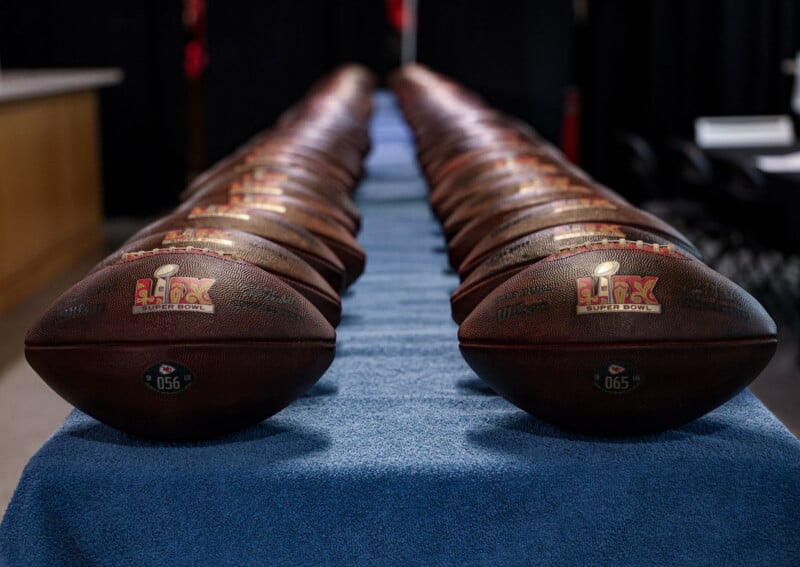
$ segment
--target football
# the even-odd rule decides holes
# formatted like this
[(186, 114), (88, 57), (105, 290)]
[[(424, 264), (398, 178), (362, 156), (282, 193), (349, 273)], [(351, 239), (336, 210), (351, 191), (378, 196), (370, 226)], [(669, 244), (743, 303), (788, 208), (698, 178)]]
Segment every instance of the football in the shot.
[(579, 198), (553, 201), (521, 211), (507, 220), (484, 233), (471, 232), (468, 224), (448, 244), (448, 253), (451, 265), (464, 278), (493, 252), (520, 237), (553, 226), (575, 223), (591, 222), (623, 224), (653, 232), (689, 250), (699, 258), (699, 253), (691, 242), (675, 228), (651, 214), (623, 203), (602, 198)]
[(310, 170), (303, 167), (277, 164), (261, 165), (243, 165), (235, 166), (213, 175), (205, 173), (201, 174), (181, 193), (180, 198), (184, 201), (201, 192), (218, 190), (222, 186), (226, 186), (236, 181), (240, 176), (248, 175), (256, 182), (266, 182), (275, 181), (279, 183), (290, 180), (316, 191), (324, 193), (335, 192), (345, 195), (349, 195), (349, 191), (346, 185), (331, 179), (324, 179)]
[(678, 426), (710, 411), (742, 390), (765, 366), (776, 349), (776, 326), (767, 313), (749, 294), (702, 263), (670, 247), (624, 241), (594, 242), (555, 254), (523, 270), (488, 294), (459, 327), (460, 351), (473, 370), (507, 400), (538, 417), (569, 428), (595, 434), (641, 434)]
[(211, 205), (206, 207), (196, 207), (186, 211), (180, 211), (149, 224), (132, 236), (129, 242), (142, 237), (165, 232), (177, 227), (196, 228), (234, 229), (254, 234), (281, 245), (297, 255), (310, 265), (338, 292), (345, 288), (345, 270), (344, 265), (328, 246), (306, 229), (275, 213), (258, 209), (220, 205)]
[(447, 236), (449, 237), (486, 208), (494, 205), (499, 201), (509, 198), (532, 194), (550, 194), (553, 201), (558, 198), (558, 192), (580, 193), (589, 196), (607, 196), (621, 201), (620, 197), (609, 191), (604, 192), (601, 186), (590, 185), (584, 180), (566, 175), (554, 169), (540, 172), (525, 171), (495, 179), (490, 182), (471, 184), (443, 202), (437, 214), (441, 220)]
[(57, 299), (27, 333), (25, 354), (29, 363), (57, 393), (84, 412), (109, 425), (139, 436), (162, 439), (185, 440), (221, 435), (258, 422), (281, 410), (318, 380), (334, 359), (335, 330), (311, 303), (286, 283), (256, 266), (219, 253), (190, 249), (167, 249), (130, 255), (87, 276)]
[(610, 201), (621, 201), (614, 196), (601, 195), (592, 188), (584, 185), (574, 185), (566, 183), (561, 185), (554, 181), (552, 185), (545, 179), (541, 184), (537, 183), (529, 185), (518, 186), (517, 192), (508, 196), (496, 198), (487, 198), (479, 202), (473, 201), (457, 208), (447, 219), (443, 224), (445, 235), (452, 239), (464, 229), (467, 234), (481, 235), (486, 233), (496, 226), (515, 215), (520, 211), (550, 202), (559, 200), (584, 198), (588, 199), (601, 197)]
[(533, 169), (548, 168), (554, 165), (560, 168), (564, 167), (560, 157), (546, 147), (525, 146), (518, 149), (477, 150), (462, 154), (446, 163), (436, 171), (436, 175), (429, 178), (431, 189), (430, 199), (435, 211), (438, 207), (440, 202), (471, 184), (496, 176), (516, 172), (523, 168)]
[(343, 212), (359, 226), (361, 217), (360, 213), (349, 195), (336, 187), (315, 182), (313, 178), (300, 176), (296, 171), (291, 173), (274, 169), (256, 167), (248, 170), (220, 178), (217, 182), (208, 184), (200, 187), (191, 194), (186, 196), (184, 200), (212, 194), (231, 195), (285, 194), (299, 196), (305, 196), (313, 200), (321, 200), (335, 207)]
[(250, 151), (239, 150), (224, 158), (193, 180), (185, 192), (190, 193), (202, 186), (219, 181), (223, 177), (242, 171), (256, 167), (269, 167), (299, 169), (314, 173), (318, 177), (330, 180), (334, 183), (348, 188), (353, 186), (354, 180), (350, 175), (331, 165), (308, 156), (300, 154), (290, 148), (274, 148), (272, 152), (256, 154)]
[(313, 157), (318, 160), (330, 164), (347, 172), (354, 179), (360, 178), (363, 173), (362, 155), (360, 151), (349, 143), (346, 138), (337, 130), (314, 125), (311, 121), (306, 123), (294, 123), (283, 129), (272, 129), (263, 136), (254, 138), (251, 145), (245, 145), (242, 149), (250, 149), (256, 153), (263, 153), (268, 152), (277, 147), (282, 149), (287, 147), (296, 148), (299, 153)]
[(292, 191), (270, 192), (253, 193), (215, 193), (198, 195), (182, 204), (177, 210), (186, 210), (198, 206), (205, 206), (214, 204), (251, 207), (280, 213), (304, 226), (309, 226), (318, 222), (322, 222), (326, 224), (335, 224), (355, 235), (358, 229), (356, 222), (337, 207), (313, 195), (302, 194)]
[(459, 287), (451, 296), (451, 307), (453, 320), (460, 324), (481, 301), (499, 285), (527, 267), (563, 249), (583, 245), (588, 242), (615, 240), (619, 241), (646, 242), (676, 249), (688, 256), (693, 254), (668, 240), (648, 231), (624, 225), (605, 223), (577, 223), (548, 228), (522, 237), (500, 248), (480, 264), (464, 279)]
[(241, 207), (254, 211), (260, 211), (265, 215), (280, 218), (287, 222), (292, 223), (309, 231), (327, 246), (343, 263), (345, 270), (345, 285), (351, 285), (363, 272), (366, 260), (364, 251), (350, 231), (343, 226), (334, 222), (332, 217), (322, 210), (316, 209), (304, 202), (283, 196), (262, 196), (266, 198), (248, 204), (234, 205), (230, 203), (219, 203), (220, 198), (210, 198), (184, 203), (175, 214), (190, 214), (198, 209), (206, 209), (210, 207)]
[(349, 171), (337, 164), (327, 161), (324, 156), (310, 148), (305, 148), (298, 146), (287, 146), (276, 144), (265, 144), (253, 147), (245, 147), (236, 152), (209, 172), (213, 174), (222, 173), (229, 169), (245, 165), (286, 164), (306, 168), (316, 172), (323, 177), (335, 179), (349, 187), (354, 187), (358, 178), (356, 173)]
[(443, 131), (437, 136), (431, 138), (430, 142), (419, 148), (418, 155), (420, 162), (425, 164), (425, 171), (433, 177), (437, 177), (439, 171), (451, 166), (447, 165), (463, 154), (483, 150), (487, 148), (505, 148), (512, 149), (532, 145), (528, 136), (515, 129), (502, 128), (497, 130), (485, 129), (492, 125), (492, 121), (479, 121), (468, 124), (465, 128), (456, 127), (451, 130)]

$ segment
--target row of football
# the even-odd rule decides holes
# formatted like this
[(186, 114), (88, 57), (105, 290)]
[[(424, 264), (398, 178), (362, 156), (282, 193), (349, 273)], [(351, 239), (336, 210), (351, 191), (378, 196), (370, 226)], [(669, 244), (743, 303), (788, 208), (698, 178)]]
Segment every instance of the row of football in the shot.
[(767, 313), (748, 293), (701, 262), (699, 250), (673, 226), (632, 205), (576, 167), (527, 125), (492, 108), (463, 86), (418, 64), (397, 70), (389, 80), (416, 138), (419, 161), (430, 186), (429, 200), (445, 235), (450, 266), (458, 272), (462, 282), (451, 298), (453, 319), (458, 323), (461, 352), (476, 373), (511, 402), (542, 419), (590, 433), (637, 434), (678, 426), (711, 411), (744, 388), (768, 363), (776, 346), (776, 327)]
[(222, 434), (259, 422), (292, 402), (320, 378), (335, 357), (335, 327), (341, 320), (341, 293), (359, 277), (365, 267), (365, 254), (355, 238), (362, 219), (351, 197), (363, 172), (363, 160), (370, 147), (368, 128), (375, 77), (361, 66), (347, 64), (317, 82), (302, 100), (282, 114), (278, 122), (195, 179), (182, 195), (182, 202), (175, 211), (143, 228), (58, 299), (31, 328), (26, 339), (26, 355), (30, 364), (55, 391), (81, 410), (110, 425), (138, 435), (166, 439), (190, 439)]

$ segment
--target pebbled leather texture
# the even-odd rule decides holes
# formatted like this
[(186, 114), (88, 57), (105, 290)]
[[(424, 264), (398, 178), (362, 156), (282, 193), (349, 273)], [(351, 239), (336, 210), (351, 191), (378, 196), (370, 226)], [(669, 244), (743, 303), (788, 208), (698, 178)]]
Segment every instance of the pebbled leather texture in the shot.
[(276, 213), (247, 207), (227, 207), (211, 206), (209, 207), (198, 207), (188, 211), (180, 211), (153, 222), (134, 234), (128, 242), (142, 237), (165, 232), (176, 227), (208, 227), (222, 229), (234, 229), (254, 234), (284, 246), (307, 262), (337, 291), (344, 289), (345, 268), (342, 262), (326, 244), (308, 230)]
[(529, 164), (553, 164), (560, 167), (563, 162), (561, 156), (552, 152), (549, 148), (526, 145), (521, 145), (515, 148), (503, 148), (495, 150), (479, 149), (464, 153), (450, 160), (437, 169), (428, 180), (432, 187), (430, 200), (434, 209), (453, 192), (459, 190), (485, 175), (490, 175), (494, 172), (501, 173), (508, 173), (519, 167)]
[[(330, 325), (307, 300), (278, 278), (251, 264), (208, 251), (176, 249), (144, 254), (140, 257), (117, 262), (87, 276), (57, 299), (30, 330), (25, 341), (29, 345), (56, 345), (106, 342), (207, 341), (211, 336), (217, 340), (272, 340), (281, 341), (312, 340), (333, 341), (336, 335)], [(150, 312), (134, 315), (133, 310), (137, 296), (137, 282), (143, 279), (150, 287), (155, 285), (157, 268), (174, 264), (178, 269), (173, 278), (189, 278), (214, 281), (206, 293), (215, 311), (211, 314), (200, 313), (190, 307), (202, 304), (197, 294), (187, 297), (185, 310)], [(182, 282), (187, 293), (193, 291), (193, 282)], [(153, 295), (153, 290), (148, 288), (148, 295)]]
[[(528, 268), (502, 284), (486, 297), (460, 327), (459, 338), (462, 342), (524, 345), (543, 344), (593, 343), (601, 338), (604, 343), (654, 341), (712, 341), (776, 336), (775, 324), (761, 305), (743, 289), (699, 261), (661, 247), (658, 252), (637, 249), (636, 243), (627, 243), (623, 249), (614, 244), (593, 243), (591, 250), (582, 249), (546, 259)], [(644, 282), (650, 293), (643, 296), (636, 280), (619, 282), (632, 294), (618, 303), (632, 306), (643, 305), (654, 298), (660, 314), (644, 314), (634, 309), (581, 315), (576, 313), (580, 298), (579, 285), (590, 279), (598, 265), (612, 261), (620, 263), (614, 279), (629, 276), (651, 279)]]
[[(253, 265), (214, 253), (191, 250), (183, 252), (167, 251), (113, 264), (87, 276), (57, 299), (29, 331), (26, 340), (26, 359), (54, 390), (82, 410), (104, 422), (139, 435), (179, 439), (221, 434), (263, 419), (285, 406), (319, 379), (332, 360), (335, 349), (335, 330), (308, 300), (278, 278)], [(191, 375), (191, 385), (179, 392), (159, 392), (145, 384), (146, 376), (162, 365), (184, 369)], [(159, 268), (170, 265), (176, 268), (168, 288), (176, 291), (169, 301), (150, 304), (148, 310), (136, 314), (137, 298), (156, 294)]]
[(527, 211), (535, 207), (545, 205), (551, 202), (582, 199), (598, 199), (602, 197), (589, 191), (571, 190), (564, 190), (557, 192), (540, 191), (535, 193), (525, 193), (506, 198), (490, 204), (478, 211), (474, 211), (472, 215), (457, 233), (452, 235), (450, 242), (459, 247), (472, 247), (497, 226), (512, 218), (516, 217), (521, 212)]
[(640, 241), (667, 246), (671, 244), (679, 251), (688, 256), (692, 255), (689, 251), (674, 245), (671, 241), (651, 232), (624, 225), (600, 223), (577, 223), (552, 227), (524, 236), (507, 244), (487, 258), (466, 276), (451, 298), (452, 315), (455, 321), (461, 323), (486, 295), (490, 293), (499, 285), (523, 269), (565, 248), (582, 245), (587, 242), (599, 242), (605, 240), (626, 239), (633, 242)]
[(601, 189), (563, 175), (528, 174), (511, 177), (495, 184), (485, 185), (475, 190), (471, 187), (463, 193), (463, 198), (454, 201), (449, 211), (443, 208), (441, 216), (446, 237), (451, 238), (474, 219), (491, 215), (496, 211), (508, 210), (510, 206), (533, 204), (566, 198), (583, 196), (587, 197), (600, 196), (612, 199), (618, 198), (610, 192), (603, 193)]
[(220, 205), (243, 206), (277, 212), (304, 226), (310, 223), (322, 222), (326, 224), (335, 224), (352, 234), (357, 233), (357, 224), (342, 211), (331, 204), (314, 196), (313, 192), (306, 192), (306, 194), (285, 192), (280, 194), (238, 194), (216, 193), (199, 195), (183, 203), (177, 210), (188, 210), (197, 206)]
[(177, 228), (148, 236), (127, 243), (119, 250), (108, 256), (95, 267), (92, 272), (115, 263), (126, 253), (174, 247), (192, 247), (200, 249), (209, 249), (233, 255), (265, 270), (288, 284), (310, 301), (326, 318), (334, 327), (341, 321), (341, 301), (336, 291), (308, 263), (281, 245), (250, 233), (232, 229), (228, 230), (206, 228)]
[(349, 194), (347, 185), (335, 179), (324, 178), (316, 173), (313, 169), (297, 164), (280, 163), (277, 159), (274, 163), (252, 164), (243, 164), (239, 163), (223, 168), (218, 164), (206, 172), (197, 176), (179, 196), (182, 202), (197, 194), (218, 189), (226, 186), (235, 181), (243, 175), (284, 175), (293, 182), (324, 193), (334, 191), (345, 195)]
[(454, 238), (448, 245), (451, 264), (463, 278), (467, 275), (495, 251), (520, 237), (554, 226), (574, 223), (593, 222), (622, 224), (647, 230), (670, 240), (699, 257), (699, 253), (691, 242), (671, 225), (646, 212), (627, 205), (603, 199), (573, 199), (554, 201), (521, 211), (485, 234), (478, 242), (471, 246), (467, 243)]
[[(775, 324), (760, 304), (742, 289), (695, 259), (660, 248), (658, 252), (636, 249), (633, 243), (619, 249), (599, 243), (585, 249), (554, 256), (525, 269), (489, 293), (459, 327), (460, 351), (470, 366), (499, 393), (526, 411), (568, 427), (596, 433), (641, 433), (675, 426), (701, 415), (732, 397), (753, 380), (773, 356), (777, 341)], [(579, 314), (581, 293), (587, 301), (593, 296), (594, 270), (610, 261), (620, 264), (610, 287), (623, 286), (614, 306), (597, 303), (589, 313)], [(614, 372), (626, 380), (617, 384)]]
[(360, 227), (361, 215), (352, 199), (344, 188), (314, 176), (304, 170), (296, 168), (263, 168), (255, 166), (241, 170), (237, 170), (215, 182), (204, 185), (183, 197), (184, 202), (215, 194), (229, 195), (238, 194), (242, 195), (266, 193), (304, 196), (323, 201), (339, 209)]

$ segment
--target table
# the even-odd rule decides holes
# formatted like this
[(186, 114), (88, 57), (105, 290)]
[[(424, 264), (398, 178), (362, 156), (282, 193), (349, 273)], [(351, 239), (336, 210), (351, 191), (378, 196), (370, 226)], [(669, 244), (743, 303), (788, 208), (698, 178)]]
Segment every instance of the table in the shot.
[(308, 394), (269, 420), (232, 436), (191, 444), (157, 443), (129, 437), (76, 411), (29, 462), (0, 528), (0, 549), (12, 565), (440, 565), (800, 565), (800, 443), (747, 391), (702, 419), (662, 434), (631, 438), (595, 438), (569, 433), (530, 417), (490, 391), (465, 364), (457, 350), (456, 325), (449, 320), (449, 295), (458, 280), (446, 267), (441, 236), (424, 200), (425, 187), (417, 171), (408, 135), (388, 94), (378, 95), (373, 132), (377, 141), (358, 200), (365, 217), (361, 241), (368, 253), (368, 269), (345, 298), (335, 363)]
[(3, 71), (0, 77), (0, 312), (13, 306), (91, 251), (100, 251), (103, 239), (100, 148), (97, 89), (122, 82), (122, 72), (114, 69), (88, 69), (56, 70)]

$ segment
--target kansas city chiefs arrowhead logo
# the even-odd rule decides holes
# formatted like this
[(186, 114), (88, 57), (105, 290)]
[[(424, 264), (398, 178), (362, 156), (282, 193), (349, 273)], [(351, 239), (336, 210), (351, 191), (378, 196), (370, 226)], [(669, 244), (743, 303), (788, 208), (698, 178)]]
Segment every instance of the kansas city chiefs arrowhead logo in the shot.
[(625, 369), (622, 365), (613, 364), (608, 367), (608, 372), (612, 375), (617, 375), (625, 371)]
[(167, 375), (171, 374), (176, 371), (174, 367), (167, 364), (163, 364), (159, 366), (159, 373), (162, 375)]

